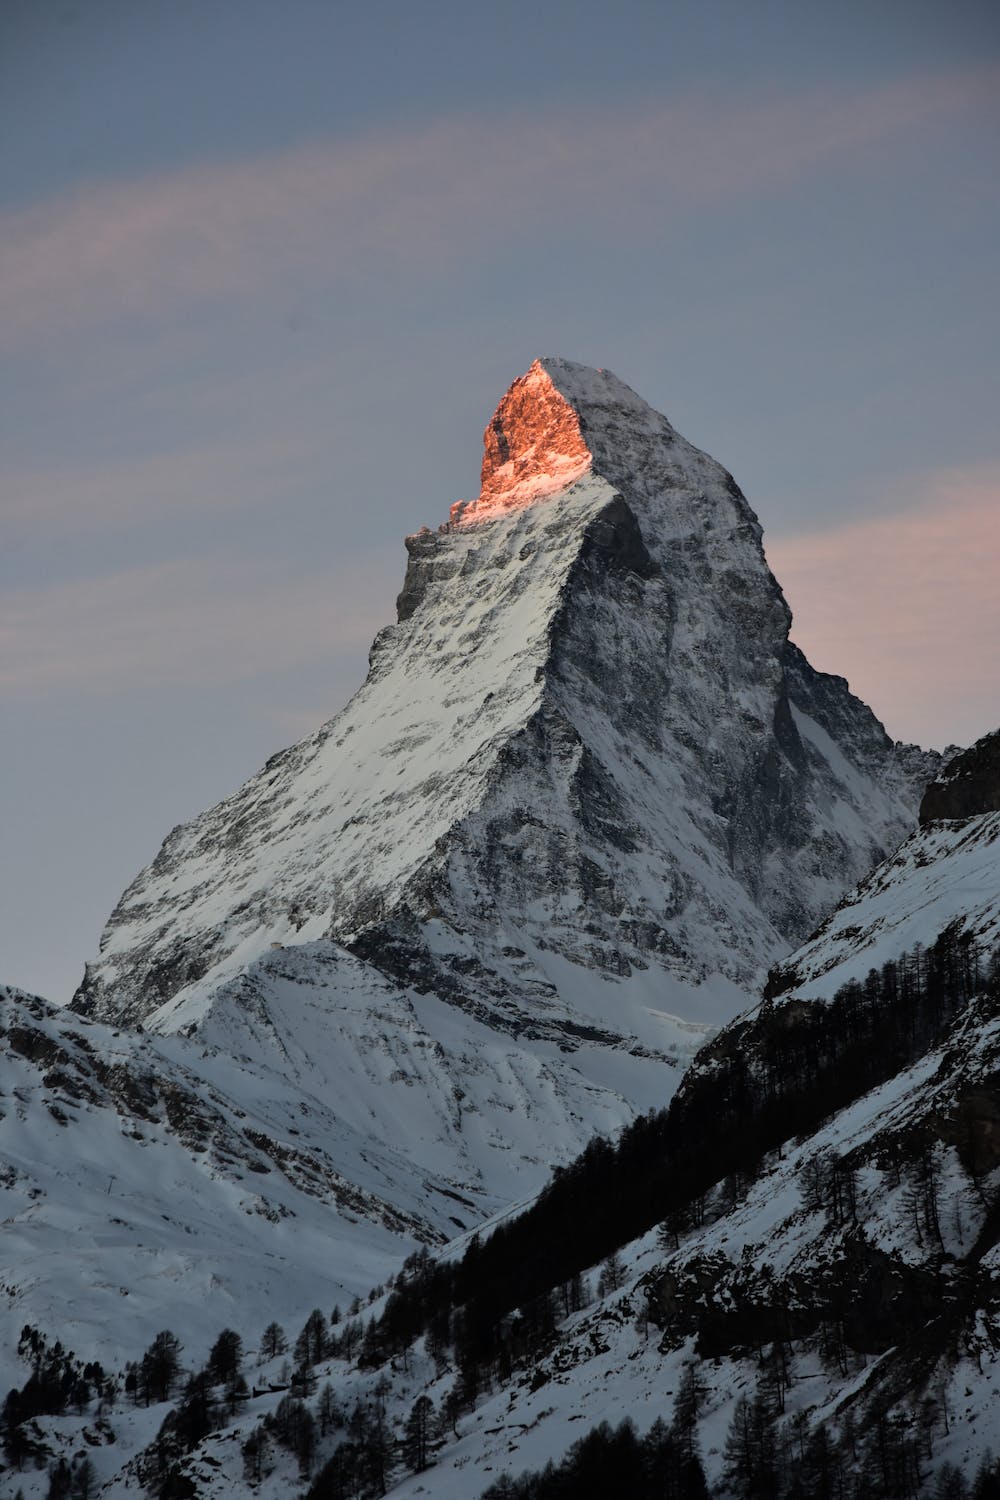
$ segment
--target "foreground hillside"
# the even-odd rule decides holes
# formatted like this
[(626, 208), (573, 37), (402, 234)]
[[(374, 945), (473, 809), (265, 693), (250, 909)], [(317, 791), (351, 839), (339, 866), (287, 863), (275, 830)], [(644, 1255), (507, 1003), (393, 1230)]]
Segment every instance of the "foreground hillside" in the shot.
[[(634, 1122), (615, 1143), (597, 1140), (531, 1204), (434, 1254), (421, 1251), (364, 1305), (330, 1311), (307, 1297), (291, 1351), (249, 1350), (240, 1372), (221, 1373), (218, 1348), (204, 1368), (128, 1395), (118, 1372), (114, 1410), (90, 1400), (79, 1415), (39, 1416), (31, 1433), (48, 1458), (99, 1438), (90, 1458), (111, 1495), (373, 1496), (499, 1497), (596, 1494), (597, 1475), (656, 1467), (668, 1496), (934, 1497), (993, 1494), (1000, 1339), (1000, 907), (1000, 810), (951, 819), (928, 819), (917, 836), (926, 858), (891, 859), (843, 903), (860, 944), (878, 930), (879, 967), (843, 981), (848, 941), (838, 913), (830, 922), (829, 989), (816, 980), (816, 938), (773, 975), (770, 999), (720, 1032), (701, 1052), (669, 1108)], [(880, 921), (893, 883), (917, 898), (916, 869), (924, 895), (919, 943), (909, 923)], [(542, 1469), (602, 1422), (616, 1429), (626, 1413), (644, 1439), (600, 1427), (557, 1479), (504, 1477)], [(26, 1496), (44, 1483), (25, 1470)], [(968, 883), (969, 849), (976, 851), (976, 879)]]

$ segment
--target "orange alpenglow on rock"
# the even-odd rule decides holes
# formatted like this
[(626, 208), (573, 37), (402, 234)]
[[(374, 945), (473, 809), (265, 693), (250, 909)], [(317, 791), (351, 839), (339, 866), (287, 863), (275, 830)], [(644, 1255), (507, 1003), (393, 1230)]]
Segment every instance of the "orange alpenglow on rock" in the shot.
[(480, 497), (473, 502), (461, 501), (451, 507), (451, 524), (461, 526), (492, 519), (564, 490), (590, 471), (593, 459), (582, 435), (579, 414), (552, 381), (541, 360), (536, 360), (524, 375), (515, 380), (501, 400), (485, 432)]

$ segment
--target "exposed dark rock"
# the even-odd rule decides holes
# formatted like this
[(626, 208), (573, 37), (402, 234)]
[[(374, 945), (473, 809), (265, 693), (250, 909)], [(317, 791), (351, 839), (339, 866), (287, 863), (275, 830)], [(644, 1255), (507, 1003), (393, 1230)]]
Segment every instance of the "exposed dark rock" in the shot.
[(948, 762), (941, 775), (928, 786), (920, 806), (919, 818), (922, 825), (941, 819), (960, 819), (1000, 810), (1000, 729), (984, 737)]

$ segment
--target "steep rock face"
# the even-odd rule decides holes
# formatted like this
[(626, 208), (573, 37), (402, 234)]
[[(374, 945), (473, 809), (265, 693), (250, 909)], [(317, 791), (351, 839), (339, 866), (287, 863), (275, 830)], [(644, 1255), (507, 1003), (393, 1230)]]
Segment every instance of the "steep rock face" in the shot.
[(488, 429), (480, 500), (454, 509), (448, 526), (414, 535), (397, 621), (375, 639), (367, 682), (340, 716), (270, 763), (226, 802), (170, 835), (156, 860), (121, 897), (75, 1005), (97, 1015), (159, 1026), (196, 1025), (198, 1007), (274, 945), (324, 941), (342, 944), (395, 983), (439, 996), (514, 1036), (526, 1030), (572, 1048), (584, 1037), (670, 1056), (744, 1005), (757, 974), (807, 932), (853, 882), (913, 824), (917, 785), (936, 770), (935, 758), (892, 742), (841, 680), (816, 674), (788, 641), (789, 611), (763, 556), (760, 526), (732, 478), (610, 373), (545, 359), (510, 389)]
[(1000, 812), (1000, 729), (982, 738), (973, 746), (949, 760), (940, 776), (929, 785), (921, 803), (919, 816), (922, 825), (941, 819), (959, 819), (990, 812)]
[(581, 478), (591, 469), (592, 457), (581, 428), (580, 414), (556, 386), (539, 360), (526, 374), (514, 382), (501, 401), (485, 432), (480, 497), (472, 503), (458, 502), (451, 510), (452, 523), (463, 525), (487, 519), (552, 494)]

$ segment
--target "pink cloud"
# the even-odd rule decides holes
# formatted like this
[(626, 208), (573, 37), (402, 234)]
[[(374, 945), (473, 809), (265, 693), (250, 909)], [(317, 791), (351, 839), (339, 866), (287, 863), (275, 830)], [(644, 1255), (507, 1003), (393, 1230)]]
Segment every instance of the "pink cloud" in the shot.
[(768, 558), (794, 613), (792, 635), (817, 668), (846, 676), (855, 692), (870, 704), (893, 735), (940, 747), (949, 742), (967, 743), (1000, 724), (1000, 589), (997, 585), (997, 559), (1000, 555), (1000, 466), (949, 470), (912, 482), (910, 506), (901, 512), (798, 537), (767, 539)]
[(265, 437), (246, 437), (159, 453), (86, 465), (8, 469), (2, 472), (4, 500), (0, 537), (8, 546), (42, 534), (74, 535), (103, 526), (119, 526), (157, 520), (182, 510), (210, 512), (225, 508), (249, 508), (262, 503), (271, 503), (304, 472), (315, 455), (316, 443), (304, 436), (275, 434)]
[(253, 295), (272, 281), (286, 287), (303, 274), (331, 278), (376, 264), (385, 269), (444, 263), (472, 249), (592, 215), (594, 201), (634, 219), (676, 203), (783, 183), (817, 167), (826, 159), (917, 130), (930, 120), (976, 108), (996, 97), (1000, 74), (994, 69), (911, 79), (856, 95), (817, 94), (753, 104), (720, 97), (687, 98), (655, 108), (496, 120), (448, 119), (423, 130), (307, 146), (246, 162), (204, 164), (132, 182), (84, 184), (73, 194), (0, 215), (0, 335), (13, 343), (47, 330), (100, 322), (126, 313), (152, 315), (205, 298)]
[(350, 570), (291, 576), (272, 560), (259, 563), (208, 558), (135, 567), (97, 578), (6, 592), (0, 614), (0, 691), (19, 698), (63, 692), (125, 693), (140, 688), (179, 687), (185, 689), (249, 678), (268, 671), (347, 657), (358, 662), (358, 684), (363, 676), (363, 653), (379, 627), (392, 617), (392, 584), (355, 560)]

